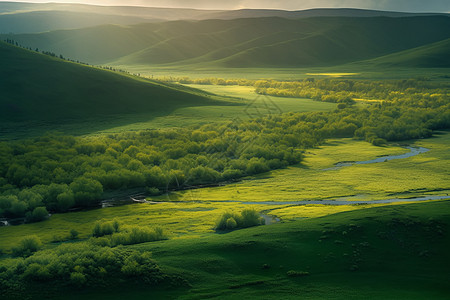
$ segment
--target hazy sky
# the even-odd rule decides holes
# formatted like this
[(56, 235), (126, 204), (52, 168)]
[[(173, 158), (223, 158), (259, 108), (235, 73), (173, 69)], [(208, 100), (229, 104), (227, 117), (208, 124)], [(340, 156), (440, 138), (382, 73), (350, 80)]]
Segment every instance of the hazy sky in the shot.
[(135, 5), (159, 7), (181, 7), (192, 8), (215, 9), (264, 8), (298, 10), (311, 8), (328, 7), (340, 7), (363, 8), (383, 10), (405, 11), (412, 12), (450, 12), (450, 0), (284, 0), (280, 1), (274, 0), (77, 0), (57, 0), (53, 1), (37, 0), (24, 0), (20, 1), (14, 0), (8, 0), (6, 1), (27, 2), (35, 2), (44, 3), (48, 2), (77, 3), (81, 3), (103, 5)]

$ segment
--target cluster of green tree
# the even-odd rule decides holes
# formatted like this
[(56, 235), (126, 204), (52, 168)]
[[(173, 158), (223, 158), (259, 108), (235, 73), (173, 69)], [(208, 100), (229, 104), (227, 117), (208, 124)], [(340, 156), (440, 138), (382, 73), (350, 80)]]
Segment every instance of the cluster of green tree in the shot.
[(216, 230), (232, 230), (242, 228), (246, 228), (255, 226), (264, 225), (266, 220), (260, 216), (256, 210), (252, 209), (244, 209), (241, 213), (229, 212), (224, 213), (216, 222)]
[(104, 190), (147, 187), (154, 193), (178, 188), (184, 185), (195, 185), (210, 184), (276, 169), (300, 162), (301, 158), (300, 148), (318, 145), (321, 140), (312, 133), (305, 132), (297, 137), (291, 136), (289, 128), (280, 128), (276, 131), (261, 132), (259, 121), (255, 120), (238, 124), (231, 122), (220, 125), (206, 125), (201, 127), (172, 130), (155, 130), (120, 134), (100, 137), (80, 138), (56, 135), (49, 135), (35, 139), (0, 143), (0, 216), (10, 218), (24, 217), (28, 213), (41, 212), (43, 207), (52, 212), (63, 212), (75, 207), (84, 207), (98, 204)]
[(426, 78), (420, 78), (400, 80), (363, 80), (341, 79), (324, 79), (306, 78), (302, 80), (294, 81), (261, 80), (241, 79), (205, 78), (192, 79), (187, 77), (162, 77), (157, 80), (169, 82), (176, 82), (184, 84), (227, 85), (253, 86), (258, 94), (284, 97), (307, 98), (319, 101), (338, 103), (344, 103), (353, 104), (355, 99), (393, 101), (405, 101), (432, 98), (436, 101), (441, 102), (443, 98), (448, 97), (449, 87), (446, 83), (427, 80)]
[[(95, 287), (99, 286), (112, 285), (129, 281), (140, 282), (147, 284), (157, 284), (168, 278), (160, 269), (158, 265), (153, 261), (149, 252), (140, 252), (119, 246), (114, 248), (100, 246), (90, 241), (77, 243), (62, 244), (56, 248), (38, 251), (28, 257), (2, 260), (0, 264), (0, 291), (4, 297), (27, 287), (30, 283), (51, 282), (54, 287), (66, 288), (71, 286), (75, 287), (88, 286)], [(36, 239), (29, 236), (29, 240)]]
[(343, 103), (353, 103), (354, 99), (393, 101), (408, 101), (422, 98), (427, 99), (431, 97), (438, 101), (448, 95), (448, 90), (449, 86), (440, 82), (431, 81), (424, 79), (392, 80), (384, 80), (380, 81), (374, 80), (327, 79), (320, 79), (308, 78), (301, 81), (289, 81), (259, 80), (254, 83), (257, 93), (276, 96), (303, 98), (309, 98), (319, 101)]
[(167, 82), (185, 84), (213, 85), (234, 86), (232, 85), (247, 86), (254, 86), (256, 81), (257, 80), (245, 79), (229, 79), (209, 77), (210, 78), (197, 78), (181, 77), (165, 76), (157, 77), (156, 80)]

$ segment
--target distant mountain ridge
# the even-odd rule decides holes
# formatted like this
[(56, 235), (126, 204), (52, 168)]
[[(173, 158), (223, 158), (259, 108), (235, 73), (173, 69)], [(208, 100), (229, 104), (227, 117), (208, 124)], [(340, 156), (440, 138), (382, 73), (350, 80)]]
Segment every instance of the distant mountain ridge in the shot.
[(101, 6), (81, 4), (47, 3), (34, 3), (0, 2), (0, 33), (34, 33), (64, 29), (74, 29), (107, 24), (126, 25), (150, 22), (182, 20), (198, 20), (219, 19), (226, 20), (244, 18), (279, 17), (293, 19), (316, 17), (405, 17), (424, 16), (449, 15), (434, 13), (411, 13), (382, 11), (358, 9), (313, 9), (297, 11), (292, 11), (263, 9), (219, 10), (206, 10), (175, 8), (165, 8), (122, 6)]
[(343, 64), (364, 60), (368, 60), (406, 50), (423, 46), (450, 38), (450, 18), (443, 16), (394, 18), (384, 17), (363, 18), (343, 17), (319, 17), (299, 19), (290, 19), (275, 17), (225, 20), (181, 21), (150, 23), (126, 26), (107, 25), (75, 30), (62, 30), (39, 34), (31, 34), (0, 36), (0, 39), (11, 38), (25, 46), (60, 53), (69, 58), (96, 64), (133, 65), (197, 65), (213, 67), (295, 67), (328, 66)]

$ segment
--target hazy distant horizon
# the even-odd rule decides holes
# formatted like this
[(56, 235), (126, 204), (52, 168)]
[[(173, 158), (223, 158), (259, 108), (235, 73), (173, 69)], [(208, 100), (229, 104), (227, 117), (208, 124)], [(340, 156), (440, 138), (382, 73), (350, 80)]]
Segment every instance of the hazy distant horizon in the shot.
[(180, 8), (209, 9), (229, 10), (240, 9), (271, 9), (294, 10), (300, 10), (316, 8), (350, 8), (410, 12), (450, 12), (450, 1), (446, 0), (430, 0), (426, 1), (420, 0), (287, 0), (283, 1), (269, 0), (230, 0), (224, 3), (224, 1), (204, 0), (105, 0), (62, 0), (56, 1), (36, 0), (20, 1), (10, 0), (1, 2), (55, 3), (73, 3), (88, 4), (110, 6), (138, 6), (157, 7)]

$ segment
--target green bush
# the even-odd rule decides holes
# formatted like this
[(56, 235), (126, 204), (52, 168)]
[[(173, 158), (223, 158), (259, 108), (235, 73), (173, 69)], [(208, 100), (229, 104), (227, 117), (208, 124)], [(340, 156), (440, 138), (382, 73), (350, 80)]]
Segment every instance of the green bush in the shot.
[(103, 222), (105, 223), (100, 222), (96, 222), (93, 229), (92, 234), (95, 237), (101, 237), (107, 235), (111, 235), (119, 230), (119, 225), (117, 221), (112, 221), (114, 222)]
[(141, 243), (157, 241), (167, 239), (167, 236), (164, 231), (161, 227), (150, 228), (146, 228), (135, 226), (130, 226), (132, 227), (127, 227), (123, 230), (121, 232), (115, 233), (110, 237), (111, 246), (137, 244)]
[(12, 289), (27, 286), (31, 282), (43, 282), (64, 288), (69, 284), (78, 287), (86, 286), (101, 287), (123, 283), (132, 278), (132, 283), (141, 282), (155, 284), (166, 278), (156, 263), (152, 260), (149, 252), (142, 253), (138, 251), (121, 247), (110, 248), (94, 245), (90, 242), (62, 244), (52, 249), (39, 251), (27, 258), (16, 258), (3, 261), (0, 267), (0, 289), (3, 293), (8, 286)]
[(72, 284), (79, 287), (85, 285), (87, 281), (86, 277), (87, 276), (82, 273), (78, 272), (74, 272), (70, 274), (70, 280), (71, 284)]
[(37, 263), (33, 263), (28, 266), (23, 275), (25, 279), (37, 281), (44, 281), (44, 282), (51, 278), (51, 276), (47, 266), (44, 266)]
[(372, 144), (375, 146), (382, 146), (387, 144), (387, 141), (385, 139), (381, 138), (375, 138), (372, 140)]
[(240, 213), (226, 212), (217, 220), (215, 230), (232, 230), (238, 228), (244, 228), (261, 225), (265, 224), (265, 220), (259, 214), (256, 210), (252, 209), (245, 209)]
[(227, 219), (226, 224), (226, 228), (231, 230), (236, 228), (237, 227), (237, 223), (233, 217), (231, 217)]
[(261, 217), (257, 211), (253, 209), (245, 209), (245, 210), (241, 212), (242, 218), (242, 224), (239, 226), (244, 228), (249, 227), (261, 225), (265, 224), (265, 220)]
[(47, 217), (48, 219), (49, 214), (46, 208), (44, 207), (37, 207), (31, 212), (33, 213), (27, 213), (27, 221), (30, 222), (38, 222), (46, 219)]
[(31, 255), (42, 248), (42, 243), (38, 236), (28, 236), (23, 238), (20, 242), (18, 247), (14, 247), (12, 250), (14, 256), (21, 256), (26, 257)]
[(69, 233), (69, 239), (73, 240), (77, 239), (79, 234), (77, 230), (73, 229), (71, 229)]

